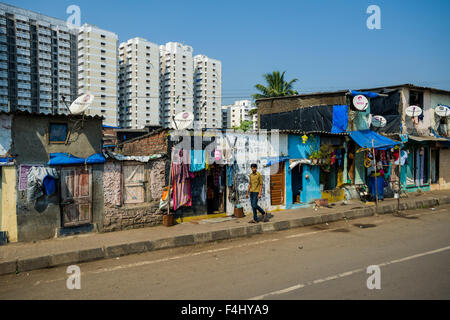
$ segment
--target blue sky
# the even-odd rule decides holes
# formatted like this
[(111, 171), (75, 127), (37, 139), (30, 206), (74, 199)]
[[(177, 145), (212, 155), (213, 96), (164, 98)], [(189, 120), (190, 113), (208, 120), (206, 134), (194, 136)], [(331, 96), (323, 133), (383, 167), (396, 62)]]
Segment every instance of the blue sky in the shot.
[[(263, 82), (262, 74), (275, 70), (286, 71), (287, 79), (298, 78), (296, 89), (303, 92), (361, 88), (406, 83), (435, 87), (450, 90), (450, 18), (450, 0), (421, 1), (339, 0), (255, 1), (247, 0), (235, 1), (197, 0), (193, 1), (95, 0), (23, 0), (9, 1), (4, 2), (66, 20), (68, 16), (66, 9), (71, 3), (81, 7), (81, 22), (94, 24), (118, 34), (120, 42), (139, 36), (161, 45), (170, 41), (183, 42), (194, 47), (194, 54), (203, 54), (222, 61), (223, 75), (223, 104), (231, 103), (235, 100), (249, 98), (254, 92), (254, 84)], [(366, 10), (369, 5), (378, 5), (381, 10), (381, 30), (369, 30), (366, 26), (367, 15)]]

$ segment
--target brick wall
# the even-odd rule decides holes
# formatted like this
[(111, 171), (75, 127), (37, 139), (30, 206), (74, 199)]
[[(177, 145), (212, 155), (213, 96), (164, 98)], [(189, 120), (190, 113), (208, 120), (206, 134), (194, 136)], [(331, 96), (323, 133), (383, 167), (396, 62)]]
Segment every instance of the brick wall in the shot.
[(168, 151), (168, 137), (166, 129), (158, 132), (150, 134), (124, 142), (122, 148), (123, 155), (146, 156), (162, 153), (166, 154)]

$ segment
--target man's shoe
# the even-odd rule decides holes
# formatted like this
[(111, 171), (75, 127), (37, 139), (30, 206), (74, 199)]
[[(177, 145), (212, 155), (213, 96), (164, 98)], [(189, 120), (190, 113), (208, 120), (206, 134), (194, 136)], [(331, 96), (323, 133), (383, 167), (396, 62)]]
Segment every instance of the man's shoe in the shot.
[(252, 220), (250, 221), (248, 222), (250, 223), (258, 223), (258, 221)]

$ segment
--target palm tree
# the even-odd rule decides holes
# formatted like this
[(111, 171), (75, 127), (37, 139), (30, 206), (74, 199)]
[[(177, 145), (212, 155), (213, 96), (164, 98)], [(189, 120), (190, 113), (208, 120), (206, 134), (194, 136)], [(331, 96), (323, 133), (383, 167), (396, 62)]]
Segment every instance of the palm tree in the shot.
[(281, 73), (278, 71), (273, 71), (271, 74), (269, 73), (264, 74), (263, 76), (266, 80), (267, 86), (262, 85), (260, 84), (256, 84), (255, 87), (260, 92), (252, 95), (254, 99), (266, 98), (271, 97), (275, 97), (295, 95), (299, 93), (293, 89), (293, 85), (298, 79), (295, 78), (288, 82), (284, 80), (285, 71)]

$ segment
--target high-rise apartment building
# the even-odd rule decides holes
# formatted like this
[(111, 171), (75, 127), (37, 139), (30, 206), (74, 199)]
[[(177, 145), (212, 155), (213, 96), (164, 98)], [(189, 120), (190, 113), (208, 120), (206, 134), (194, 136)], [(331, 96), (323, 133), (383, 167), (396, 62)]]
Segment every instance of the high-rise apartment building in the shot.
[(183, 111), (194, 113), (193, 102), (193, 51), (192, 47), (175, 42), (170, 42), (160, 46), (160, 124), (165, 127), (170, 127), (170, 121), (171, 117)]
[(92, 115), (99, 115), (104, 117), (103, 123), (107, 125), (118, 126), (118, 101), (117, 92), (118, 83), (117, 79), (118, 75), (118, 38), (116, 34), (112, 32), (104, 30), (92, 25), (85, 24), (79, 28), (78, 39), (78, 77), (79, 95), (89, 92), (94, 95), (94, 102), (86, 113)]
[(200, 122), (200, 126), (203, 128), (222, 128), (222, 111), (221, 107), (222, 87), (222, 71), (221, 62), (218, 60), (210, 58), (204, 55), (196, 55), (194, 58), (194, 83), (195, 87), (194, 96), (194, 109), (195, 119)]
[(34, 112), (48, 113), (67, 112), (62, 99), (63, 95), (69, 103), (77, 97), (77, 30), (68, 28), (65, 21), (13, 6), (0, 3), (0, 111), (11, 111), (20, 110)]
[(159, 81), (160, 73), (160, 57), (159, 46), (142, 38), (134, 38), (120, 44), (119, 49), (119, 114), (120, 126), (124, 128), (139, 129), (148, 126), (159, 126), (161, 122), (160, 115), (160, 104), (159, 93), (160, 85)]

